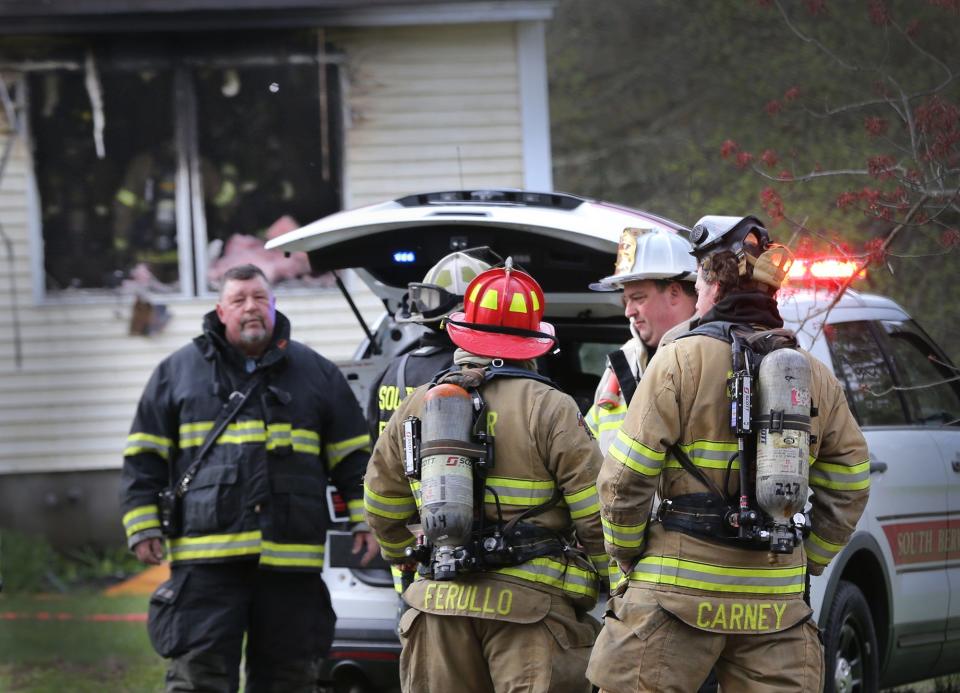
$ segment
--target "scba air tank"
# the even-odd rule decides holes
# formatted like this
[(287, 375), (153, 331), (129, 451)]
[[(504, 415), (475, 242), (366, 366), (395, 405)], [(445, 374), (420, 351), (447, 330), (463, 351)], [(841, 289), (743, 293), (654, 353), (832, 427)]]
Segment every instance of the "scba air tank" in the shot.
[(432, 388), (426, 393), (422, 421), (421, 502), (421, 518), (424, 535), (433, 548), (432, 566), (434, 579), (453, 579), (466, 557), (464, 547), (469, 544), (474, 515), (473, 461), (461, 444), (470, 445), (473, 420), (473, 406), (471, 397), (466, 390), (456, 385), (445, 383)]
[(791, 553), (800, 539), (800, 530), (803, 524), (802, 513), (808, 496), (811, 396), (811, 372), (808, 360), (802, 353), (793, 349), (786, 348), (772, 351), (763, 358), (758, 373), (758, 405), (754, 422), (757, 432), (755, 496), (758, 506), (772, 518), (774, 524), (770, 530), (770, 548), (774, 553)]

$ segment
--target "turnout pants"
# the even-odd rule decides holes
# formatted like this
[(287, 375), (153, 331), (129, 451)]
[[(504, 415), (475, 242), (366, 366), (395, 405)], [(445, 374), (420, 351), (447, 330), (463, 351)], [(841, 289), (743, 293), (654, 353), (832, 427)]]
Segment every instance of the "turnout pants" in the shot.
[(429, 613), (410, 608), (401, 619), (399, 632), (403, 647), (400, 662), (401, 685), (404, 693), (587, 693), (592, 689), (584, 674), (598, 623), (588, 616), (578, 618), (572, 606), (562, 598), (540, 593), (549, 603), (549, 611), (530, 623), (456, 615)]
[(614, 596), (610, 601), (604, 624), (590, 659), (587, 676), (604, 693), (687, 693), (697, 690), (713, 667), (721, 690), (754, 693), (813, 693), (823, 690), (823, 654), (815, 622), (809, 620), (778, 632), (739, 635), (704, 631), (688, 625), (661, 607), (648, 589), (630, 589), (629, 600)]
[(327, 653), (332, 642), (335, 617), (327, 590), (320, 573), (284, 572), (260, 569), (254, 560), (215, 564), (173, 565), (170, 579), (158, 587), (151, 599), (147, 631), (159, 655), (172, 659), (165, 679), (167, 693), (186, 691), (233, 692), (239, 689), (239, 668), (244, 637), (246, 633), (246, 689), (247, 693), (313, 692), (317, 684), (319, 659)]

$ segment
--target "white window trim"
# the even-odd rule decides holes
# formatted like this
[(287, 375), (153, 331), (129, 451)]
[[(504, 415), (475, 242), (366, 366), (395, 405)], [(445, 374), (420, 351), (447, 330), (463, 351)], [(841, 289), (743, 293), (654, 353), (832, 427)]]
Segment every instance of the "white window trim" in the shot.
[(517, 27), (517, 47), (524, 174), (524, 187), (528, 190), (547, 192), (553, 191), (552, 164), (545, 36), (545, 25), (543, 21), (519, 23)]

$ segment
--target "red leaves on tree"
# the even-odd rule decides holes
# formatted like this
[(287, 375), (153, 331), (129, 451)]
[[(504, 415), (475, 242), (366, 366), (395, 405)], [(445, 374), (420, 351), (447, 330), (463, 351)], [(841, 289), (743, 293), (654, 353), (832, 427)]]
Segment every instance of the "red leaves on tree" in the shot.
[(778, 156), (774, 150), (770, 149), (766, 149), (760, 156), (760, 160), (769, 168), (773, 168), (777, 164), (779, 160)]
[(911, 38), (916, 39), (920, 32), (921, 23), (916, 19), (912, 19), (906, 26), (904, 32)]
[(772, 100), (766, 103), (764, 108), (767, 114), (771, 116), (775, 116), (783, 110), (783, 106), (781, 102), (777, 100)]
[(884, 247), (884, 240), (880, 238), (873, 238), (866, 242), (865, 247), (869, 258), (868, 262), (872, 264), (880, 264), (884, 262), (888, 253)]
[(879, 136), (886, 133), (890, 123), (884, 118), (876, 116), (866, 117), (864, 123), (864, 127), (869, 134), (874, 137)]
[(785, 92), (783, 97), (784, 101), (788, 103), (796, 100), (800, 96), (801, 92), (800, 88), (794, 85)]
[(775, 226), (785, 218), (783, 201), (778, 192), (772, 188), (768, 187), (760, 192), (761, 205), (767, 215), (771, 221), (771, 227)]
[(891, 19), (889, 9), (883, 0), (870, 0), (868, 4), (868, 13), (871, 23), (877, 26), (886, 26), (891, 23)]
[(883, 180), (892, 177), (895, 165), (895, 161), (891, 156), (885, 155), (878, 155), (868, 159), (868, 172), (870, 176), (879, 180)]
[(727, 159), (733, 158), (735, 165), (740, 169), (745, 169), (753, 161), (754, 157), (751, 153), (739, 150), (739, 146), (735, 141), (728, 139), (721, 144), (720, 153), (722, 158)]
[(828, 8), (827, 10), (826, 0), (804, 0), (804, 5), (811, 16), (815, 17), (828, 14)]
[(951, 248), (960, 245), (960, 230), (953, 228), (944, 231), (941, 236), (940, 241), (941, 245), (946, 248)]
[(793, 173), (788, 170), (781, 170), (778, 176), (779, 180), (784, 181), (789, 181), (793, 180)]
[(757, 4), (761, 7), (767, 9), (773, 6), (773, 0), (757, 0)]
[(898, 187), (891, 191), (885, 192), (875, 188), (865, 187), (859, 191), (846, 191), (841, 193), (836, 200), (837, 209), (846, 210), (856, 206), (868, 216), (889, 221), (894, 219), (894, 210), (905, 211), (910, 207), (907, 193), (903, 188)]
[(951, 166), (956, 164), (960, 156), (960, 109), (954, 104), (942, 98), (938, 95), (933, 95), (915, 109), (915, 118), (918, 130), (927, 139), (929, 148), (925, 159), (944, 162)]
[(850, 191), (845, 191), (838, 196), (836, 202), (837, 207), (842, 210), (849, 207), (858, 201), (859, 197), (858, 193)]

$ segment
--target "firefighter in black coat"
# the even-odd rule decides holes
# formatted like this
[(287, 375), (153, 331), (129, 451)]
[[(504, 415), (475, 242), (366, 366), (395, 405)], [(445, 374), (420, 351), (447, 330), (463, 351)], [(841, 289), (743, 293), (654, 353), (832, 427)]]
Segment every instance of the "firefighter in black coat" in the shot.
[[(331, 479), (347, 501), (356, 530), (362, 530), (362, 479), (369, 455), (370, 440), (361, 411), (341, 372), (329, 361), (289, 336), (290, 322), (274, 309), (274, 297), (263, 272), (251, 264), (226, 271), (217, 308), (204, 318), (204, 334), (165, 359), (154, 372), (142, 396), (124, 453), (120, 500), (128, 543), (142, 562), (156, 564), (164, 557), (164, 534), (172, 575), (151, 597), (148, 631), (158, 653), (171, 659), (166, 690), (237, 691), (243, 636), (246, 636), (246, 691), (314, 691), (319, 659), (329, 650), (336, 618), (321, 575), (328, 518), (326, 487)], [(379, 549), (368, 531), (356, 531), (354, 548), (368, 559)], [(174, 500), (157, 496), (166, 489), (175, 489)]]

